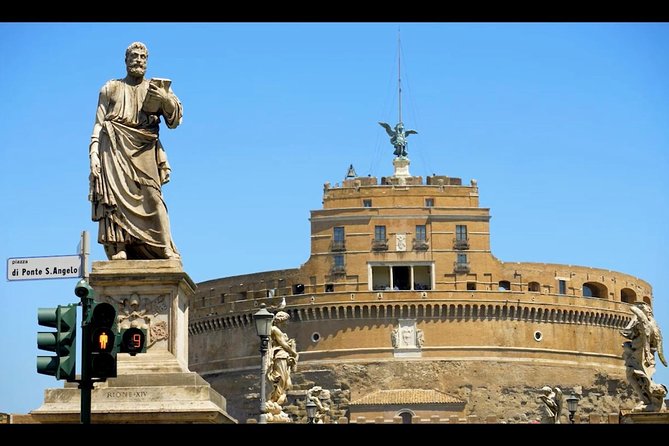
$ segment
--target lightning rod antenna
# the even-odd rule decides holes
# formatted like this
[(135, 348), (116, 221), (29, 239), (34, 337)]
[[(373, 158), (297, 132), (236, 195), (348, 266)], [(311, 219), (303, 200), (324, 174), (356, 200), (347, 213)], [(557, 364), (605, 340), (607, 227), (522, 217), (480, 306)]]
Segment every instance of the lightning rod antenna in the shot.
[(398, 88), (399, 110), (399, 123), (402, 123), (402, 98), (401, 77), (401, 45), (400, 32), (400, 28), (398, 25)]

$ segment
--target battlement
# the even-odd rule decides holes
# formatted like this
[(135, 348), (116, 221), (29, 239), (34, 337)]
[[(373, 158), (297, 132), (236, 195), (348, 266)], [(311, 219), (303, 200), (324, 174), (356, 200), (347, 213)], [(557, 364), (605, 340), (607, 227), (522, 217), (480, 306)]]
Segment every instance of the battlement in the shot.
[[(394, 176), (382, 177), (380, 184), (376, 177), (370, 175), (366, 177), (357, 177), (344, 179), (341, 184), (336, 183), (333, 187), (329, 181), (324, 184), (324, 190), (328, 190), (342, 188), (356, 188), (381, 185), (386, 186), (400, 185), (400, 182), (399, 177)], [(429, 186), (462, 186), (462, 179), (460, 178), (433, 174), (433, 175), (426, 177), (423, 183), (423, 176), (411, 176), (405, 177), (405, 184), (401, 185), (416, 186), (426, 185)], [(473, 188), (477, 186), (476, 180), (472, 179), (470, 184)]]
[(324, 183), (323, 204), (323, 209), (360, 208), (458, 208), (478, 208), (478, 186), (476, 180), (471, 180), (470, 185), (463, 186), (460, 178), (433, 175), (426, 178), (425, 183), (422, 176), (396, 177), (398, 176), (382, 177), (379, 183), (376, 177), (358, 177), (345, 179), (341, 184), (337, 183), (333, 186), (329, 183)]

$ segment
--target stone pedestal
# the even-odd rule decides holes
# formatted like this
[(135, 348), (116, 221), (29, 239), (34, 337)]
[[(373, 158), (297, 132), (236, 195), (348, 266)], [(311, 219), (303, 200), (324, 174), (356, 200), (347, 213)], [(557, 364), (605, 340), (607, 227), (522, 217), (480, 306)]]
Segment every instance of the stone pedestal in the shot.
[[(119, 328), (135, 326), (148, 329), (147, 353), (131, 356), (120, 352), (117, 357), (117, 378), (109, 378), (106, 382), (96, 383), (91, 396), (91, 418), (93, 423), (237, 423), (235, 419), (227, 415), (225, 398), (219, 394), (199, 375), (188, 370), (188, 313), (189, 299), (194, 293), (195, 285), (183, 269), (179, 260), (156, 260), (130, 261), (119, 261), (94, 262), (89, 281), (96, 294), (95, 301), (112, 303), (117, 309)], [(30, 413), (36, 421), (51, 423), (77, 423), (80, 418), (80, 393), (75, 384), (67, 384), (64, 388), (46, 390), (44, 405)]]
[(669, 411), (653, 412), (649, 412), (625, 410), (621, 410), (620, 415), (620, 424), (669, 424)]
[[(196, 286), (182, 269), (181, 262), (177, 260), (132, 260), (130, 261), (114, 261), (94, 262), (89, 282), (95, 291), (97, 302), (109, 302), (118, 309), (118, 327), (147, 326), (149, 330), (147, 355), (168, 351), (178, 363), (181, 371), (188, 372), (188, 313), (189, 299), (194, 293)], [(119, 373), (138, 367), (140, 371), (146, 362), (159, 366), (156, 362), (157, 358), (145, 362), (139, 355), (132, 359), (129, 355), (119, 355)]]
[(410, 160), (405, 157), (397, 157), (393, 159), (394, 172), (393, 176), (399, 179), (400, 186), (406, 182), (406, 178), (411, 177), (409, 170)]

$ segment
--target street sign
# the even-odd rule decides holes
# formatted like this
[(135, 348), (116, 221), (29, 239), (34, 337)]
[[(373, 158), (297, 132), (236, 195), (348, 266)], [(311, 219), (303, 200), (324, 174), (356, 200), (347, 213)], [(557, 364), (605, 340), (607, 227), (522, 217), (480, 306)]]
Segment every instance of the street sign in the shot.
[(7, 281), (31, 280), (77, 278), (83, 277), (84, 271), (82, 267), (82, 255), (70, 255), (68, 256), (30, 257), (16, 258), (9, 258), (7, 261)]

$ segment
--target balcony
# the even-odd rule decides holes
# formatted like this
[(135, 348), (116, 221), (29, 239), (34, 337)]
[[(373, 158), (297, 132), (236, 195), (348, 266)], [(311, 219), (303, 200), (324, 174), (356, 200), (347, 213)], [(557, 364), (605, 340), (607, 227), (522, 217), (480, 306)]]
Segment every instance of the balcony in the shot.
[(418, 239), (414, 238), (413, 241), (413, 250), (418, 251), (425, 251), (429, 249), (429, 245), (428, 240), (424, 239)]
[(346, 251), (346, 249), (345, 240), (333, 240), (332, 242), (331, 251), (336, 252)]
[(346, 271), (345, 266), (341, 265), (336, 265), (332, 267), (331, 274), (334, 275), (345, 275), (346, 273)]
[(372, 250), (375, 251), (387, 251), (388, 249), (388, 240), (386, 239), (373, 239), (372, 242)]
[(470, 271), (470, 263), (468, 262), (454, 262), (454, 271), (457, 273), (469, 273)]
[(453, 241), (454, 245), (454, 249), (459, 250), (465, 250), (470, 248), (468, 247), (470, 247), (468, 238), (462, 239), (454, 238)]

